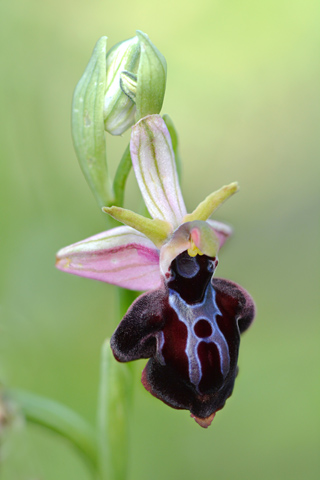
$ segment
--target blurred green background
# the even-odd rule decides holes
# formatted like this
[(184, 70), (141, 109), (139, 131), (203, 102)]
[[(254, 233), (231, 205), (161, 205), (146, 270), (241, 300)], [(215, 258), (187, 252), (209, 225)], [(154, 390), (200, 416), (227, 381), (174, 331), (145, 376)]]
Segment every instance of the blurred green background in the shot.
[[(319, 77), (320, 3), (316, 0), (228, 0), (111, 2), (75, 0), (42, 2), (38, 0), (2, 0), (0, 6), (1, 30), (1, 118), (0, 143), (1, 165), (1, 274), (0, 377), (7, 386), (23, 388), (65, 403), (94, 423), (95, 418), (100, 349), (105, 336), (110, 336), (117, 321), (114, 287), (62, 273), (53, 268), (57, 249), (106, 229), (104, 220), (83, 178), (73, 150), (70, 127), (70, 113), (73, 90), (84, 69), (97, 39), (107, 34), (110, 46), (134, 35), (136, 28), (146, 32), (168, 61), (168, 83), (163, 113), (169, 113), (178, 129), (183, 163), (182, 189), (189, 211), (205, 196), (226, 183), (238, 180), (242, 190), (214, 216), (235, 226), (235, 236), (221, 252), (218, 274), (242, 284), (253, 296), (259, 309), (255, 325), (243, 338), (235, 391), (208, 431), (200, 428), (189, 416), (189, 412), (172, 410), (145, 392), (139, 380), (144, 361), (135, 363), (136, 386), (132, 423), (129, 480), (191, 479), (214, 480), (318, 479), (320, 474), (319, 445), (319, 311), (317, 307), (319, 239), (318, 224), (319, 186)], [(19, 425), (4, 445), (0, 470), (0, 480), (89, 480), (87, 468), (69, 446), (52, 434)], [(113, 171), (129, 137), (108, 139), (108, 154)], [(138, 190), (131, 174), (125, 205), (139, 205)]]

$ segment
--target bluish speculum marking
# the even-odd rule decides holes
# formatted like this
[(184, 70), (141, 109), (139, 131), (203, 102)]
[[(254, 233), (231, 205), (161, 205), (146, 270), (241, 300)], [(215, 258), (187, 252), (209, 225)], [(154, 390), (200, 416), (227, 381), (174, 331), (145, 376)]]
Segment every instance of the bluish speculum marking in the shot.
[(230, 370), (230, 358), (228, 344), (217, 323), (217, 316), (223, 317), (216, 303), (216, 293), (210, 281), (213, 275), (217, 261), (204, 255), (191, 257), (184, 251), (171, 264), (171, 277), (168, 283), (168, 302), (172, 312), (167, 318), (166, 326), (157, 339), (157, 352), (160, 363), (170, 365), (182, 372), (183, 376), (191, 382), (200, 394), (203, 389), (203, 385), (212, 385), (212, 389), (219, 388)]
[[(189, 371), (189, 377), (192, 384), (198, 389), (202, 376), (202, 367), (198, 352), (198, 347), (201, 342), (210, 343), (214, 343), (218, 349), (220, 360), (220, 365), (215, 367), (220, 369), (222, 377), (225, 378), (229, 371), (230, 366), (229, 349), (225, 338), (221, 332), (216, 321), (216, 317), (221, 314), (215, 300), (215, 292), (210, 283), (206, 289), (205, 297), (202, 303), (190, 305), (183, 300), (178, 293), (173, 290), (169, 289), (169, 304), (175, 311), (180, 321), (184, 323), (187, 328), (188, 333), (187, 338), (187, 342), (185, 350), (188, 359)], [(196, 335), (197, 327), (198, 322), (206, 321), (211, 326), (212, 334), (204, 338)]]

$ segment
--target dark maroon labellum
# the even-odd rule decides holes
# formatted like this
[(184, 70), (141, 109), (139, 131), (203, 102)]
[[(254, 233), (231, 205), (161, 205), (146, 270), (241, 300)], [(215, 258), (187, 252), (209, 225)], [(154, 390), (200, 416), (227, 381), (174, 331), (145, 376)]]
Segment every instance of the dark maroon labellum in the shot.
[(126, 362), (140, 358), (150, 358), (142, 375), (142, 381), (146, 389), (155, 396), (174, 408), (188, 409), (199, 424), (205, 427), (210, 424), (216, 411), (222, 408), (232, 392), (237, 372), (237, 362), (241, 333), (248, 328), (254, 317), (254, 304), (248, 293), (237, 285), (227, 280), (212, 278), (218, 261), (204, 255), (192, 257), (183, 251), (171, 264), (170, 276), (162, 288), (142, 295), (133, 303), (112, 337), (111, 344), (116, 359)]

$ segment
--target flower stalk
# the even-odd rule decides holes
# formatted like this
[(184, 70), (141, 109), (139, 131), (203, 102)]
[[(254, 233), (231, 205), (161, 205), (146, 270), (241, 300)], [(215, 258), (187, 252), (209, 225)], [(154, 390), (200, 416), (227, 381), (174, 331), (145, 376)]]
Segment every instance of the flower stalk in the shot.
[(130, 419), (133, 389), (133, 368), (132, 364), (124, 365), (119, 364), (113, 357), (110, 347), (110, 341), (106, 340), (102, 346), (101, 359), (100, 389), (98, 403), (98, 421), (97, 425), (98, 437), (98, 447), (99, 469), (101, 480), (124, 480), (127, 478), (128, 466), (128, 459)]

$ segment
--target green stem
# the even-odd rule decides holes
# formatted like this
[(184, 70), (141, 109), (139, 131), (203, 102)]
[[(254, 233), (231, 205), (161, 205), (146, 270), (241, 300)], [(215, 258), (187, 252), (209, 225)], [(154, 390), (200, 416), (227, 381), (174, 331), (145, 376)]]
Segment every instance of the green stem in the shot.
[(113, 184), (114, 197), (114, 201), (113, 205), (122, 207), (124, 200), (124, 191), (126, 182), (132, 166), (130, 151), (130, 146), (129, 143), (122, 157), (116, 172)]
[[(100, 387), (98, 405), (98, 437), (99, 459), (99, 469), (101, 480), (126, 480), (128, 469), (129, 437), (130, 422), (129, 421), (131, 413), (133, 392), (133, 378), (134, 372), (132, 363), (125, 364), (117, 362), (114, 358), (111, 350), (109, 340), (106, 340), (102, 346)], [(136, 293), (125, 289), (118, 289), (119, 297), (119, 316), (121, 319), (137, 295)]]
[(106, 340), (102, 347), (101, 370), (101, 377), (98, 408), (98, 433), (99, 455), (99, 470), (101, 480), (125, 480), (127, 477), (128, 457), (129, 441), (128, 443), (129, 425), (129, 419), (131, 410), (132, 390), (133, 383), (132, 378), (132, 369), (130, 365), (118, 363), (114, 358), (110, 347), (109, 340)]
[(98, 460), (95, 433), (92, 427), (80, 416), (72, 410), (61, 404), (50, 399), (47, 399), (31, 393), (18, 390), (11, 390), (8, 395), (16, 402), (22, 413), (28, 422), (39, 425), (57, 433), (61, 436), (69, 441), (82, 455), (93, 471), (97, 471)]

